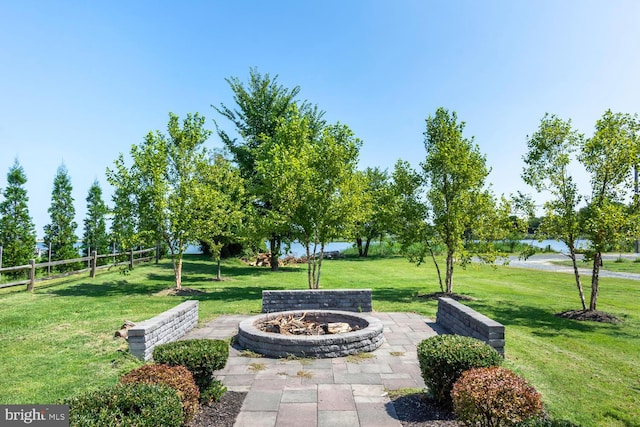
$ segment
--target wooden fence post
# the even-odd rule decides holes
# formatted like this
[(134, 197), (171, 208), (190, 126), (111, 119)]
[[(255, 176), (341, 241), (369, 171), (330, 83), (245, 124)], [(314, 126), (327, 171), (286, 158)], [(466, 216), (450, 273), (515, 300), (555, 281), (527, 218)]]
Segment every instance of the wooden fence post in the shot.
[(35, 259), (30, 259), (30, 263), (29, 261), (31, 267), (29, 271), (29, 283), (27, 286), (27, 291), (32, 292), (34, 287), (35, 281)]
[[(2, 267), (3, 249), (3, 247), (4, 246), (0, 245), (0, 270)], [(0, 272), (0, 279), (2, 275)]]
[(92, 251), (91, 256), (92, 256), (91, 263), (91, 278), (95, 278), (96, 274), (97, 262), (97, 251)]
[(158, 243), (155, 248), (155, 263), (157, 264), (159, 263), (160, 251), (159, 253), (160, 247), (159, 243)]
[(133, 269), (134, 267), (134, 260), (133, 247), (130, 251), (129, 256), (129, 263), (130, 269)]

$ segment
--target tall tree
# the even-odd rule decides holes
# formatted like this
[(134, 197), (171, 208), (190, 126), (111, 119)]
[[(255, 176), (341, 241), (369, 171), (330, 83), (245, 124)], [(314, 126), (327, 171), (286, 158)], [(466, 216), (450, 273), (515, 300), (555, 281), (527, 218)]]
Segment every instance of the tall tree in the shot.
[(426, 120), (425, 144), (426, 158), (422, 165), (423, 178), (428, 188), (426, 197), (430, 207), (434, 233), (446, 248), (445, 286), (447, 294), (453, 291), (453, 275), (456, 258), (467, 263), (469, 259), (464, 247), (465, 236), (470, 237), (482, 230), (482, 221), (492, 210), (493, 201), (491, 196), (484, 188), (486, 178), (489, 172), (486, 166), (486, 160), (472, 140), (463, 137), (464, 122), (458, 122), (457, 114), (438, 107), (434, 116), (429, 116)]
[(572, 129), (570, 120), (566, 121), (547, 113), (541, 120), (538, 130), (531, 136), (527, 138), (528, 151), (524, 158), (525, 164), (522, 175), (523, 180), (540, 192), (544, 191), (550, 193), (551, 199), (544, 203), (544, 217), (538, 230), (538, 235), (560, 240), (567, 245), (573, 266), (575, 281), (583, 310), (587, 308), (576, 257), (576, 242), (580, 235), (580, 228), (578, 210), (578, 206), (582, 199), (569, 169), (575, 154), (581, 147), (584, 141), (582, 135)]
[(149, 242), (162, 241), (169, 249), (173, 264), (176, 288), (181, 289), (183, 256), (186, 245), (196, 242), (201, 236), (200, 221), (196, 220), (205, 171), (209, 166), (208, 155), (203, 145), (211, 133), (204, 128), (205, 118), (196, 113), (195, 115), (188, 114), (181, 127), (179, 117), (170, 112), (167, 130), (168, 136), (158, 131), (149, 133), (140, 146), (133, 145), (131, 149), (132, 166), (126, 169), (122, 154), (116, 161), (115, 170), (107, 170), (108, 180), (116, 189), (116, 193), (123, 202), (128, 191), (129, 203), (122, 203), (124, 209), (136, 207), (136, 220), (135, 240)]
[(376, 238), (380, 238), (391, 230), (396, 219), (395, 211), (396, 201), (391, 182), (388, 173), (377, 168), (367, 168), (360, 176), (364, 181), (364, 188), (362, 208), (361, 212), (362, 216), (359, 221), (356, 230), (356, 244), (358, 251), (359, 257), (367, 257), (372, 240)]
[(200, 239), (207, 244), (217, 264), (216, 280), (221, 280), (221, 251), (224, 245), (238, 241), (243, 231), (242, 227), (247, 217), (243, 208), (245, 190), (243, 181), (239, 174), (238, 169), (232, 166), (229, 161), (219, 154), (215, 154), (211, 167), (204, 170), (203, 179), (203, 186), (198, 187), (197, 195), (199, 210), (195, 220), (200, 222), (198, 228), (202, 230)]
[[(287, 239), (287, 225), (282, 223), (272, 211), (277, 208), (273, 200), (275, 195), (264, 192), (265, 187), (260, 181), (255, 169), (257, 151), (266, 139), (273, 139), (280, 120), (285, 119), (290, 112), (300, 90), (299, 86), (289, 89), (277, 83), (277, 75), (272, 78), (269, 74), (262, 75), (253, 67), (246, 85), (235, 77), (226, 79), (234, 94), (235, 109), (222, 104), (214, 109), (233, 124), (239, 138), (233, 138), (218, 126), (218, 134), (233, 156), (233, 159), (239, 167), (241, 176), (247, 181), (247, 188), (252, 197), (256, 223), (254, 229), (268, 239), (271, 253), (271, 270), (277, 270), (283, 239)], [(320, 128), (322, 124), (320, 119), (323, 113), (303, 102), (299, 110), (312, 112), (318, 119), (315, 124)]]
[[(74, 200), (72, 196), (72, 184), (66, 167), (62, 164), (58, 169), (54, 179), (51, 204), (48, 210), (50, 217), (50, 223), (44, 226), (44, 243), (51, 246), (51, 258), (53, 261), (78, 258), (79, 252), (75, 245), (78, 239), (75, 233), (76, 229)], [(64, 271), (72, 270), (76, 267), (72, 264), (60, 266), (59, 270)]]
[(84, 220), (83, 247), (83, 255), (90, 256), (92, 251), (97, 251), (98, 254), (107, 254), (109, 243), (109, 238), (106, 228), (106, 216), (108, 212), (108, 208), (102, 199), (102, 190), (98, 181), (96, 179), (90, 188), (86, 199), (87, 205), (87, 212)]
[(352, 217), (358, 210), (358, 197), (362, 192), (362, 187), (358, 187), (359, 182), (355, 177), (355, 169), (361, 143), (347, 126), (340, 124), (328, 126), (318, 133), (313, 124), (314, 118), (294, 110), (287, 118), (282, 119), (274, 137), (264, 142), (257, 157), (256, 170), (260, 179), (274, 198), (277, 214), (288, 224), (290, 236), (305, 245), (308, 262), (308, 287), (318, 289), (325, 244), (335, 238), (349, 234), (353, 223)]
[(2, 265), (6, 267), (27, 264), (34, 255), (36, 240), (35, 228), (32, 219), (29, 214), (27, 190), (23, 187), (27, 183), (27, 178), (22, 167), (16, 158), (7, 175), (7, 186), (3, 192), (4, 199), (0, 204), (0, 245), (3, 249), (2, 260)]
[(590, 242), (593, 264), (589, 310), (596, 310), (599, 291), (599, 273), (602, 262), (602, 254), (610, 244), (626, 240), (633, 240), (638, 234), (640, 221), (638, 196), (634, 195), (631, 205), (625, 203), (634, 191), (633, 170), (637, 166), (640, 150), (638, 138), (638, 117), (627, 114), (617, 113), (607, 110), (596, 123), (594, 136), (586, 141), (579, 156), (591, 178), (591, 197), (585, 211), (584, 228), (585, 236)]

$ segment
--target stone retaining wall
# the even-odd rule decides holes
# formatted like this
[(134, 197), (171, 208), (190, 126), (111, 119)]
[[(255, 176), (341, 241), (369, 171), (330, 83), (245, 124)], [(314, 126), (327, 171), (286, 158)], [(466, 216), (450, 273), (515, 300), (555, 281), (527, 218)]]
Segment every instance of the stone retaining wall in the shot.
[(198, 300), (190, 300), (183, 303), (152, 318), (139, 323), (133, 327), (128, 332), (129, 351), (135, 356), (146, 361), (151, 359), (153, 350), (156, 345), (176, 341), (197, 325), (198, 319)]
[(291, 310), (309, 310), (313, 309), (324, 310), (337, 310), (357, 312), (372, 312), (372, 289), (340, 289), (338, 290), (262, 290), (262, 313), (268, 313)]
[(450, 298), (439, 298), (436, 319), (436, 324), (440, 325), (451, 333), (476, 338), (485, 342), (495, 348), (500, 354), (504, 356), (505, 335), (504, 334), (505, 329), (503, 325)]

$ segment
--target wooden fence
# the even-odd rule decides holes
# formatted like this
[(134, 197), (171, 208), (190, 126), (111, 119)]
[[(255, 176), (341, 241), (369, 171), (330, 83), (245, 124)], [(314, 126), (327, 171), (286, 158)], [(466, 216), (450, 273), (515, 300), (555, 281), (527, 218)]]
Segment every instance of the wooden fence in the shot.
[[(12, 273), (27, 270), (29, 279), (0, 284), (0, 288), (4, 288), (23, 285), (27, 284), (27, 291), (33, 291), (34, 284), (41, 281), (67, 276), (74, 274), (78, 274), (89, 271), (90, 277), (94, 278), (97, 270), (123, 265), (127, 265), (132, 269), (136, 263), (149, 261), (153, 259), (158, 260), (158, 255), (157, 248), (150, 248), (152, 249), (132, 250), (126, 252), (98, 255), (96, 251), (92, 251), (91, 256), (55, 261), (40, 263), (36, 263), (35, 259), (31, 259), (29, 264), (18, 266), (4, 268), (0, 268), (0, 275), (3, 273)], [(41, 268), (48, 268), (49, 272), (51, 267), (56, 266), (81, 262), (87, 262), (89, 267), (78, 270), (52, 275), (36, 279), (36, 269)], [(113, 258), (114, 262), (99, 266), (97, 261), (102, 258)], [(125, 261), (117, 262), (117, 257), (128, 254), (128, 259)], [(136, 257), (136, 255), (141, 255), (150, 253), (155, 252), (151, 255)]]

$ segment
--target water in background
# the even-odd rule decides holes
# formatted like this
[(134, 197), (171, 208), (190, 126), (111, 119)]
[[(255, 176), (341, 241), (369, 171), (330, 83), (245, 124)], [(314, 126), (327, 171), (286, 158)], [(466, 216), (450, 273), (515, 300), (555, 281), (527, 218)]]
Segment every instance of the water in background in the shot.
[[(296, 257), (300, 257), (306, 255), (306, 248), (302, 244), (298, 242), (292, 243), (288, 252), (282, 254), (281, 257), (284, 257), (288, 255), (292, 255)], [(351, 242), (330, 242), (325, 245), (325, 252), (342, 251), (351, 247), (355, 244)], [(202, 252), (199, 245), (189, 245), (186, 250), (184, 254), (202, 254)], [(282, 251), (285, 252), (286, 248), (282, 247)], [(268, 242), (267, 245), (268, 248)]]
[[(533, 239), (528, 239), (526, 240), (521, 240), (521, 243), (529, 244), (529, 245), (540, 248), (545, 249), (549, 247), (552, 251), (562, 253), (568, 253), (569, 251), (567, 246), (563, 242), (556, 240), (552, 240), (548, 239), (540, 241)], [(587, 247), (590, 241), (583, 239), (577, 239), (576, 242), (576, 249), (583, 249)]]

